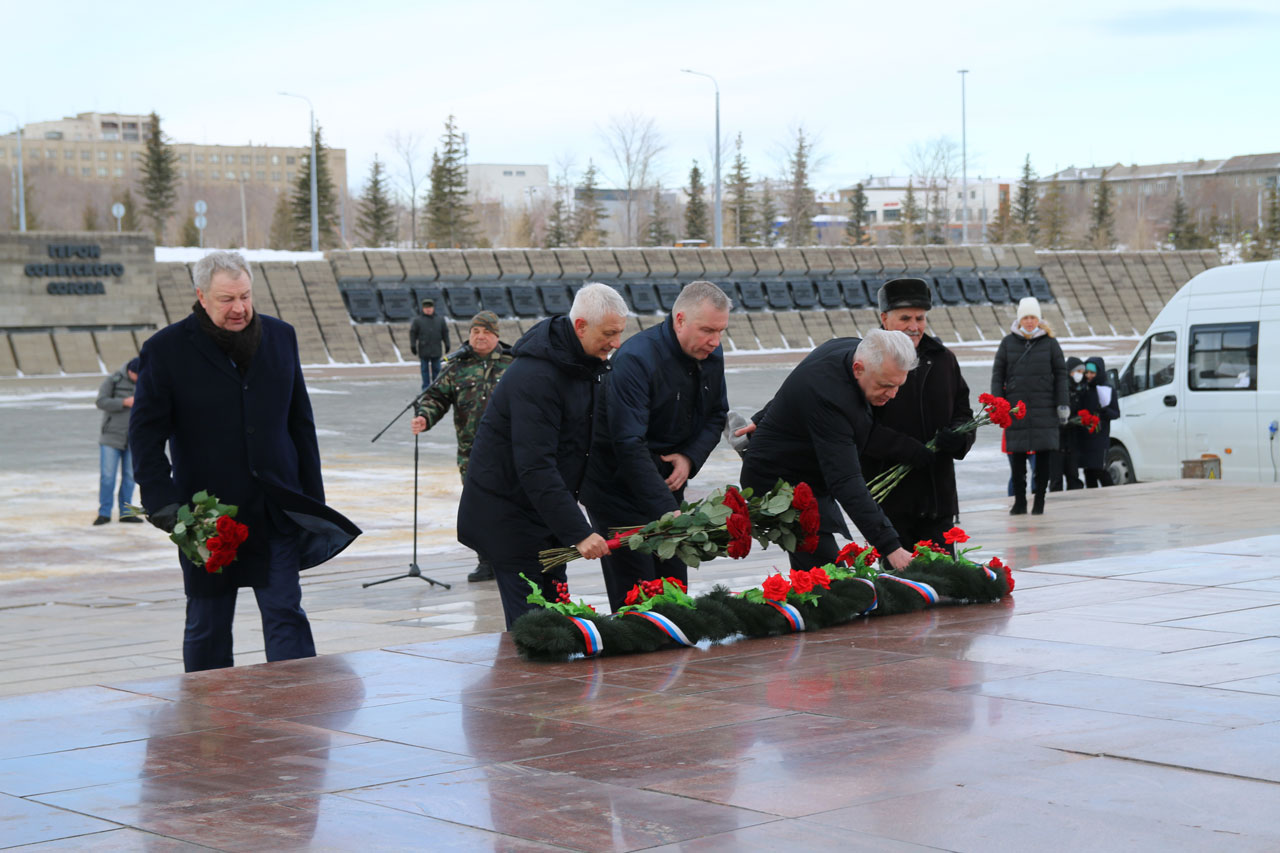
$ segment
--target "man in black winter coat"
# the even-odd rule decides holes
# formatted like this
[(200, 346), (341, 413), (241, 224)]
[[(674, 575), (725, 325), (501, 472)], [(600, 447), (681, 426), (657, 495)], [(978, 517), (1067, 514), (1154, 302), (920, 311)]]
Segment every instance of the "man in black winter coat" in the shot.
[[(972, 420), (968, 388), (954, 354), (927, 332), (927, 313), (932, 307), (932, 294), (924, 281), (913, 277), (892, 280), (879, 289), (878, 298), (882, 328), (907, 334), (915, 345), (918, 363), (894, 398), (874, 411), (875, 426), (860, 456), (865, 476), (869, 479), (903, 462), (913, 467), (906, 477), (880, 504), (907, 548), (922, 540), (929, 540), (955, 551), (943, 542), (943, 533), (955, 525), (958, 509), (954, 461), (964, 458), (974, 442), (975, 433), (957, 433), (954, 428)], [(936, 437), (937, 449), (931, 451), (925, 444)]]
[[(721, 336), (728, 325), (731, 303), (721, 288), (708, 281), (695, 281), (682, 289), (666, 321), (626, 340), (614, 357), (595, 411), (596, 430), (582, 498), (597, 532), (609, 537), (612, 528), (640, 526), (678, 508), (688, 480), (696, 475), (718, 442), (728, 409)], [(687, 584), (687, 567), (676, 558), (665, 560), (624, 549), (602, 558), (602, 567), (611, 607), (616, 612), (637, 582), (673, 576)]]
[(410, 351), (420, 359), (422, 390), (426, 390), (440, 373), (442, 356), (450, 347), (448, 327), (445, 319), (435, 313), (434, 299), (426, 298), (421, 301), (421, 314), (412, 320), (409, 331)]
[(209, 491), (223, 503), (238, 506), (236, 520), (248, 526), (248, 539), (240, 546), (237, 558), (214, 575), (179, 554), (187, 600), (183, 657), (186, 672), (233, 666), (232, 627), (238, 587), (253, 587), (262, 619), (266, 656), (269, 662), (316, 655), (308, 619), (302, 607), (298, 573), (338, 554), (361, 532), (349, 521), (325, 505), (318, 445), (312, 412), (300, 365), (295, 332), (290, 325), (252, 310), (252, 275), (243, 257), (235, 252), (212, 252), (199, 261), (194, 270), (197, 300), (190, 316), (153, 334), (141, 348), (138, 384), (128, 433), (136, 479), (149, 522), (167, 532), (173, 531), (180, 510), (198, 491)]
[(741, 475), (742, 485), (761, 495), (773, 487), (779, 478), (793, 484), (807, 482), (818, 501), (821, 517), (818, 547), (811, 553), (791, 553), (790, 566), (803, 570), (833, 562), (838, 553), (834, 533), (851, 537), (839, 509), (846, 511), (868, 543), (878, 550), (895, 570), (905, 567), (912, 558), (891, 523), (869, 493), (859, 460), (859, 448), (865, 445), (873, 428), (872, 407), (883, 406), (894, 397), (916, 362), (915, 347), (902, 332), (872, 330), (865, 339), (837, 338), (818, 346), (787, 377), (774, 397), (742, 432), (750, 435)]
[(533, 326), (512, 348), (514, 359), (495, 388), (477, 432), (458, 510), (457, 528), (459, 542), (484, 554), (493, 567), (509, 630), (516, 618), (534, 607), (525, 601), (531, 590), (521, 574), (540, 584), (547, 600), (556, 599), (555, 583), (566, 580), (564, 566), (543, 573), (537, 555), (543, 549), (574, 546), (585, 559), (598, 559), (609, 552), (605, 539), (595, 532), (577, 505), (586, 470), (593, 432), (593, 409), (607, 365), (606, 356), (619, 345), (628, 308), (616, 291), (604, 284), (588, 284), (577, 293), (568, 316), (558, 315)]

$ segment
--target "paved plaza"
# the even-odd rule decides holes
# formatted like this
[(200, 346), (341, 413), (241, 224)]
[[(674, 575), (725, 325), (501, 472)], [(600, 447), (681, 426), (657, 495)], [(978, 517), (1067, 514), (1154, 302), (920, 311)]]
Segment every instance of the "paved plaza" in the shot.
[[(864, 620), (825, 632), (551, 665), (522, 662), (503, 633), (493, 584), (466, 584), (466, 555), (423, 564), (449, 591), (413, 579), (360, 589), (388, 572), (342, 558), (303, 576), (322, 657), (181, 676), (177, 659), (182, 603), (167, 572), (132, 573), (119, 582), (10, 584), (0, 631), (1, 681), (13, 695), (0, 699), (0, 846), (86, 850), (901, 850), (1078, 849), (1276, 850), (1280, 843), (1274, 808), (1280, 796), (1280, 584), (1274, 486), (1182, 481), (1052, 495), (1045, 517), (1009, 517), (1003, 499), (965, 505), (962, 520), (976, 543), (1014, 563), (1018, 589), (1006, 601)], [(694, 593), (718, 581), (735, 588), (757, 583), (781, 556), (764, 550), (743, 561), (715, 561), (694, 572)], [(569, 568), (576, 595), (603, 600), (599, 571), (578, 562)], [(238, 621), (241, 664), (261, 658), (250, 603)], [(31, 669), (55, 672), (63, 689), (31, 693)]]

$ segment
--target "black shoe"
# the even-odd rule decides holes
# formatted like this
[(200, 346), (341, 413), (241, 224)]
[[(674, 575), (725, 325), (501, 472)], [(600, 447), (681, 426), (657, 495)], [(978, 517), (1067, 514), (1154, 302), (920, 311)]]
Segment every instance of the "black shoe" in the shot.
[(1034, 497), (1031, 514), (1036, 515), (1042, 515), (1044, 511), (1045, 501), (1045, 497), (1044, 493), (1037, 493)]
[(105, 516), (99, 515), (92, 523), (93, 526), (99, 526), (104, 525), (110, 523), (111, 519), (109, 516)]
[(467, 578), (468, 582), (479, 582), (494, 580), (494, 572), (492, 566), (486, 561), (481, 560), (478, 564), (476, 570), (468, 574)]
[(1010, 511), (1010, 515), (1019, 515), (1026, 514), (1027, 510), (1027, 504), (1025, 495), (1015, 496), (1015, 501)]
[(141, 517), (134, 515), (122, 516), (117, 520), (121, 523), (141, 523), (144, 521)]

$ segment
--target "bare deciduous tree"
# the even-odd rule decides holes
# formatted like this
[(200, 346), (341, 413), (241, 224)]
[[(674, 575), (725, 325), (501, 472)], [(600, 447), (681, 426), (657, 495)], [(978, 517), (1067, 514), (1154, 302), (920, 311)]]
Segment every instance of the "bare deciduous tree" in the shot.
[(623, 192), (624, 210), (623, 232), (628, 245), (637, 245), (637, 222), (644, 217), (637, 216), (636, 203), (650, 198), (648, 189), (661, 178), (658, 158), (666, 146), (652, 118), (631, 112), (620, 116), (611, 116), (607, 127), (601, 133), (615, 165), (616, 173), (611, 176)]
[(419, 232), (417, 225), (419, 188), (429, 178), (428, 171), (422, 164), (421, 153), (422, 138), (412, 132), (403, 133), (396, 131), (390, 135), (389, 140), (399, 160), (399, 165), (395, 176), (397, 184), (408, 200), (410, 243), (411, 248), (417, 248)]
[(959, 145), (949, 137), (942, 135), (911, 146), (908, 152), (906, 164), (912, 178), (917, 179), (925, 197), (924, 201), (926, 213), (926, 242), (933, 243), (945, 242), (946, 223), (950, 220), (949, 192), (956, 179), (959, 167)]

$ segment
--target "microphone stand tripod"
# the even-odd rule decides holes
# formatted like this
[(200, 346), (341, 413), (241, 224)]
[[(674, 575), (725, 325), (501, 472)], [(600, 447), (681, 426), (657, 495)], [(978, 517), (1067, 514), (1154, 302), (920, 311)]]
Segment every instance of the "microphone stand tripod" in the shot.
[[(413, 545), (412, 560), (406, 573), (399, 575), (361, 584), (363, 588), (408, 578), (419, 578), (432, 586), (438, 585), (450, 590), (452, 585), (434, 579), (422, 573), (417, 562), (418, 534), (419, 461), (419, 434), (414, 434), (414, 499), (413, 522)], [(371, 443), (376, 442), (405, 412), (410, 410), (420, 398), (415, 398), (403, 409), (376, 435), (371, 439)]]

